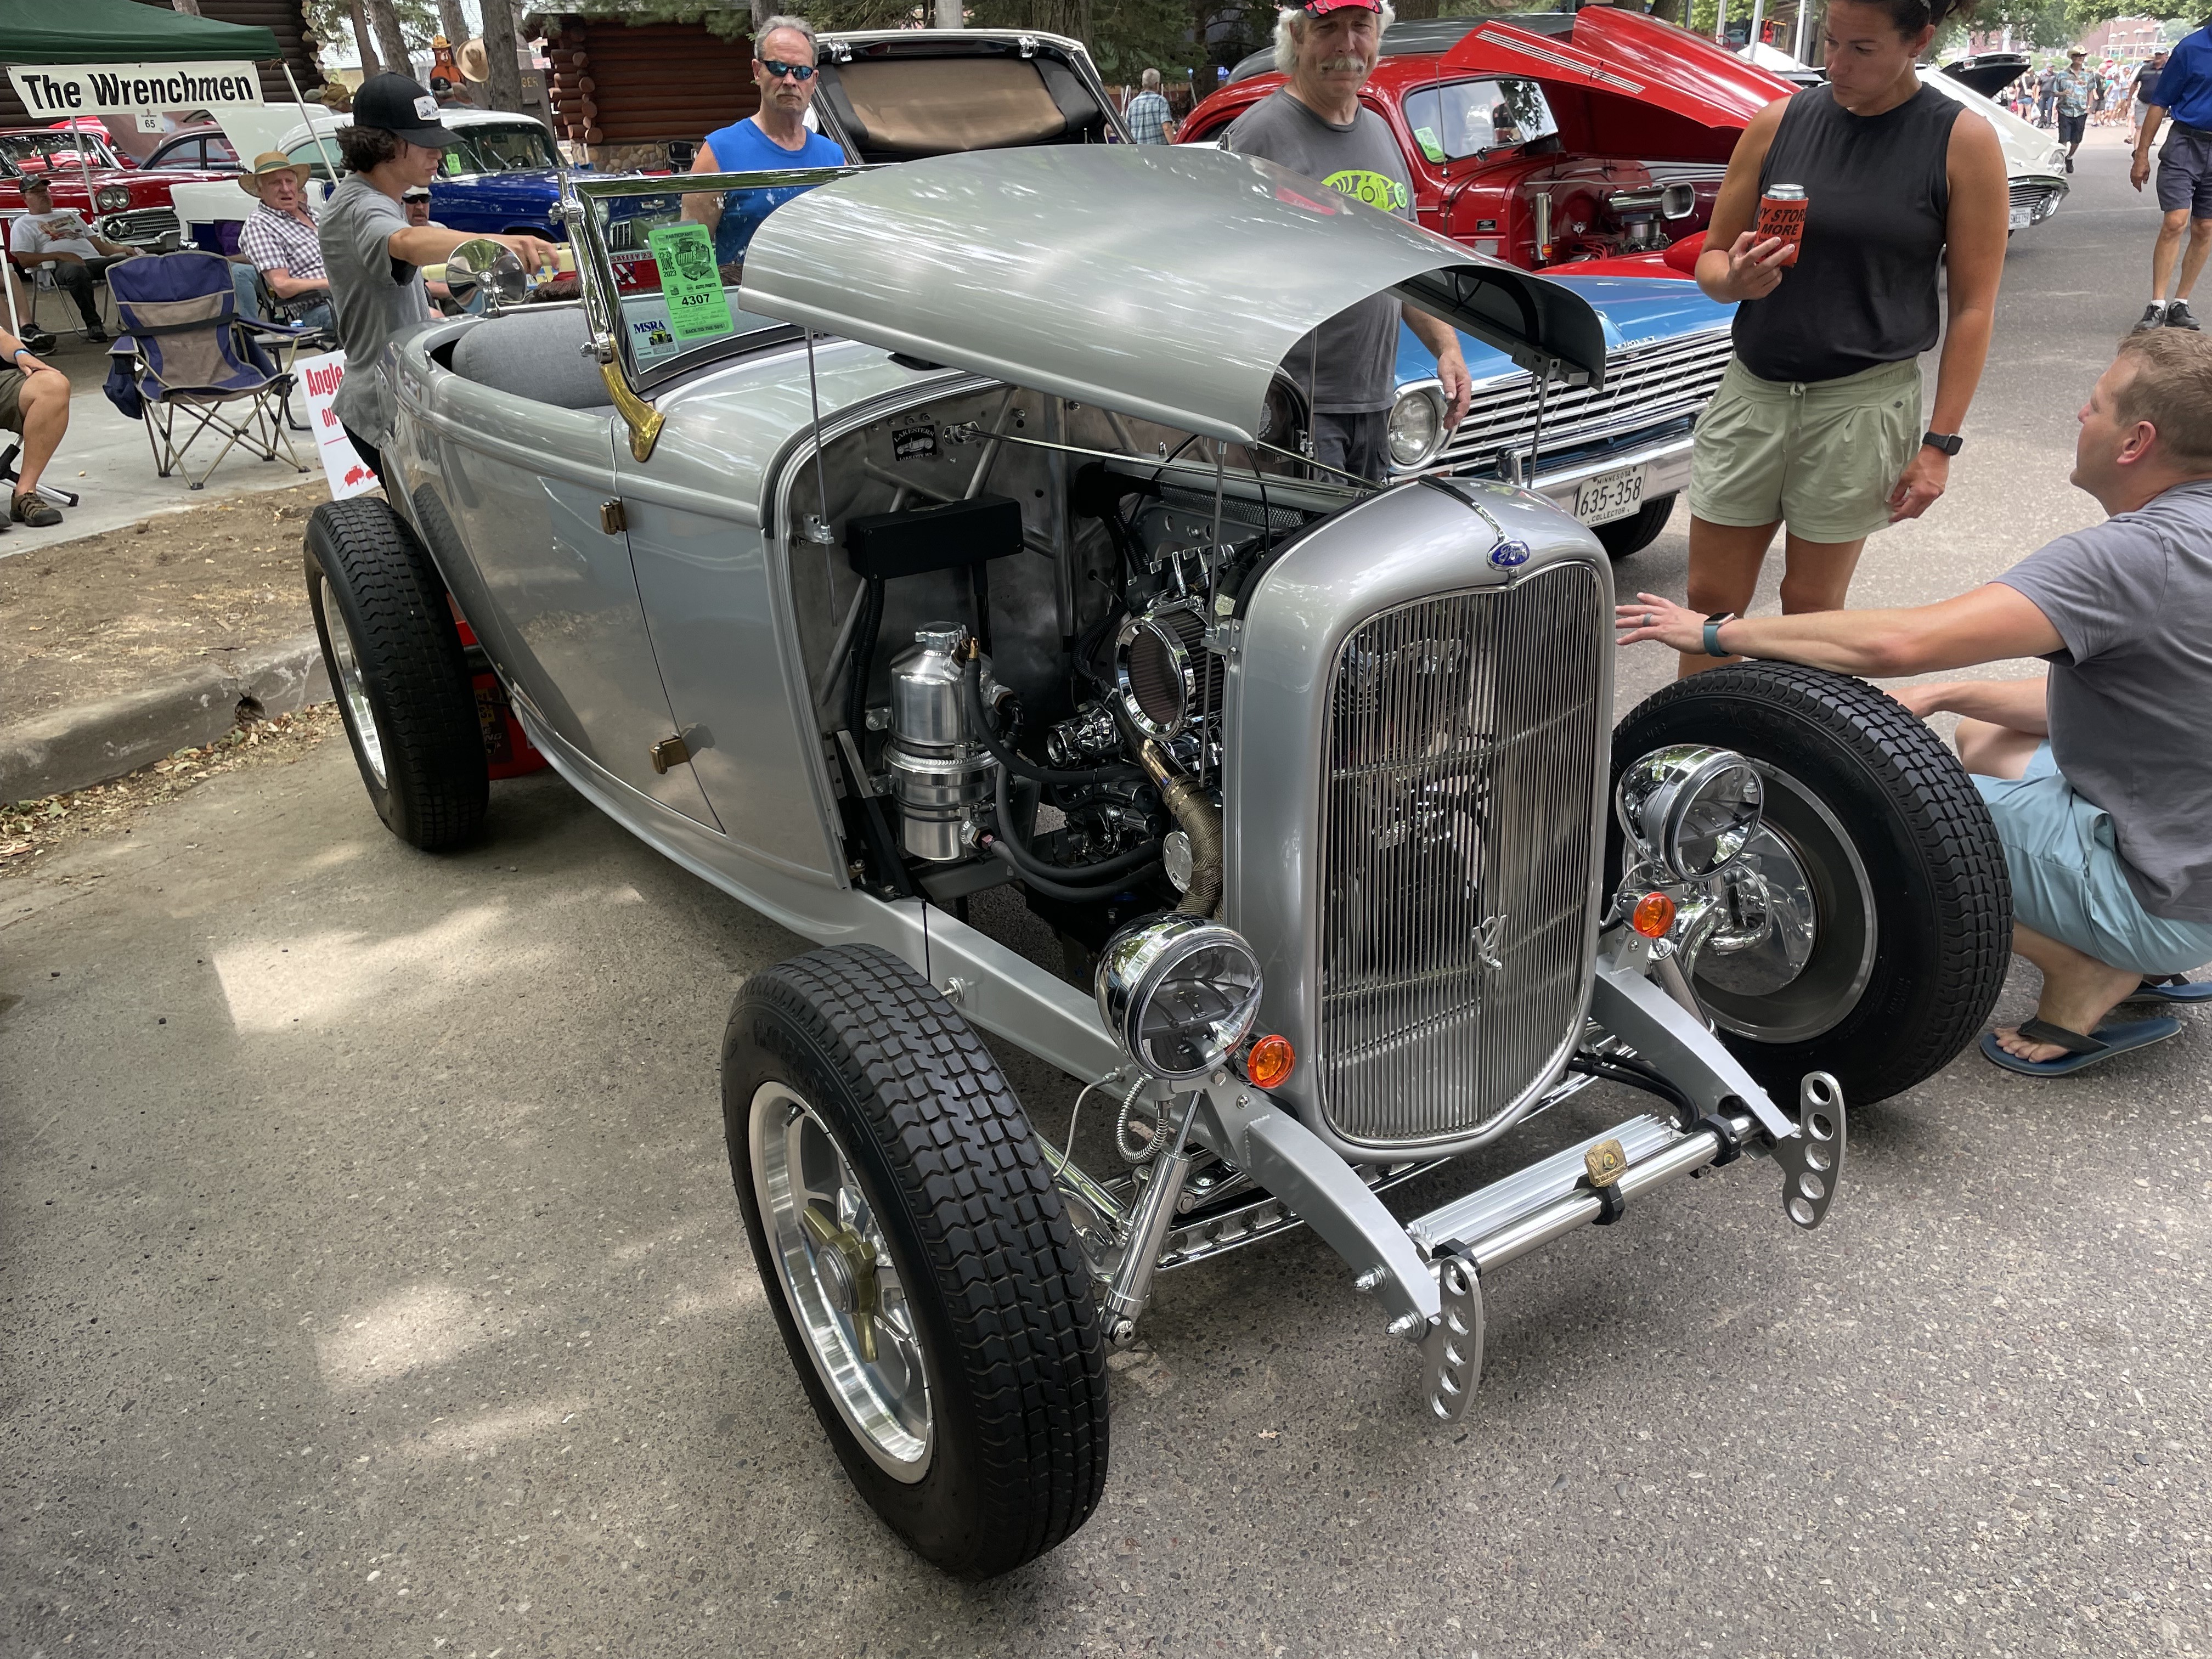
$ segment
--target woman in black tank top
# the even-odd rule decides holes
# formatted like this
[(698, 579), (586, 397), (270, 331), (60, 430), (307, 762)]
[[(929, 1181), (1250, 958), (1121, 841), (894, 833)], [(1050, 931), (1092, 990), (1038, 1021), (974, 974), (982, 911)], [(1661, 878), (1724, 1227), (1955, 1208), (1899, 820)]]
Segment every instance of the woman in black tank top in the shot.
[[(1984, 119), (1920, 81), (1913, 66), (1943, 17), (1968, 10), (1974, 0), (1831, 0), (1823, 21), (1827, 82), (1767, 106), (1747, 127), (1730, 161), (1695, 272), (1708, 295), (1736, 303), (1734, 362), (1698, 426), (1691, 489), (1689, 604), (1711, 614), (1740, 611), (1751, 603), (1774, 530), (1787, 526), (1784, 611), (1841, 609), (1866, 536), (1884, 525), (1922, 514), (1941, 495), (1988, 348), (2008, 230), (2008, 178), (1997, 137)], [(1753, 234), (1763, 197), (1785, 185), (1804, 192), (1803, 228), (1791, 242)], [(1931, 418), (1923, 435), (1917, 359), (1942, 333), (1942, 272), (1950, 307)], [(1686, 674), (1727, 659), (1686, 654)]]

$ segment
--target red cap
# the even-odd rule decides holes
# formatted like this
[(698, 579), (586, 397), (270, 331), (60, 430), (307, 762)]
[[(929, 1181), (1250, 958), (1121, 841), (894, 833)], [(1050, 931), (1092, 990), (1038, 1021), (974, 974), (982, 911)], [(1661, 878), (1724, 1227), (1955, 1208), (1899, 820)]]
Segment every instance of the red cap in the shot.
[(1378, 14), (1382, 9), (1382, 0), (1306, 0), (1302, 9), (1308, 15), (1321, 16), (1345, 9), (1366, 9)]

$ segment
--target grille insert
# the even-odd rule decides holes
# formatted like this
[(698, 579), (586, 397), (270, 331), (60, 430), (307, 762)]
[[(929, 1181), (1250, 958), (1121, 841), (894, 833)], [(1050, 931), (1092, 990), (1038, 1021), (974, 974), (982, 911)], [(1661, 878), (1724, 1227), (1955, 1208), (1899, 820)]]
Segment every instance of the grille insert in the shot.
[(1605, 744), (1603, 584), (1588, 563), (1548, 566), (1511, 586), (1424, 600), (1377, 615), (1348, 637), (1335, 664), (1323, 793), (1318, 1089), (1325, 1118), (1346, 1139), (1368, 1145), (1419, 1145), (1465, 1138), (1502, 1122), (1543, 1078), (1580, 1020), (1593, 896), (1594, 802)]

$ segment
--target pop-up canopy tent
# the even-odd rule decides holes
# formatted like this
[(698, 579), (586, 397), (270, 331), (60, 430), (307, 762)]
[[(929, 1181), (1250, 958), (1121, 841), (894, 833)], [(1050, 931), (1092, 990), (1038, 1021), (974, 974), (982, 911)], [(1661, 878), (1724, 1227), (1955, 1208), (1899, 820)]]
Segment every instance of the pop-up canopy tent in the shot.
[(233, 24), (121, 0), (0, 0), (0, 64), (155, 62), (168, 63), (212, 60), (266, 62), (282, 55), (275, 33), (264, 27)]
[[(234, 24), (123, 0), (0, 0), (0, 66), (131, 64), (250, 63), (281, 59), (282, 50), (273, 32), (265, 27)], [(21, 331), (12, 283), (7, 290), (7, 309), (11, 323)], [(294, 82), (294, 97), (306, 106)]]

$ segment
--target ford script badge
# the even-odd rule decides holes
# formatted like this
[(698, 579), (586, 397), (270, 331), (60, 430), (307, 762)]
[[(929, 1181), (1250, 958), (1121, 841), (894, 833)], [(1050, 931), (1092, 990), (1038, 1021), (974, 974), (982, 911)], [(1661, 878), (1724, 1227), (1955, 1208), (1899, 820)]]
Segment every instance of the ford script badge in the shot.
[(1525, 563), (1531, 556), (1530, 550), (1523, 542), (1509, 538), (1498, 543), (1488, 555), (1489, 561), (1495, 568), (1511, 568)]

